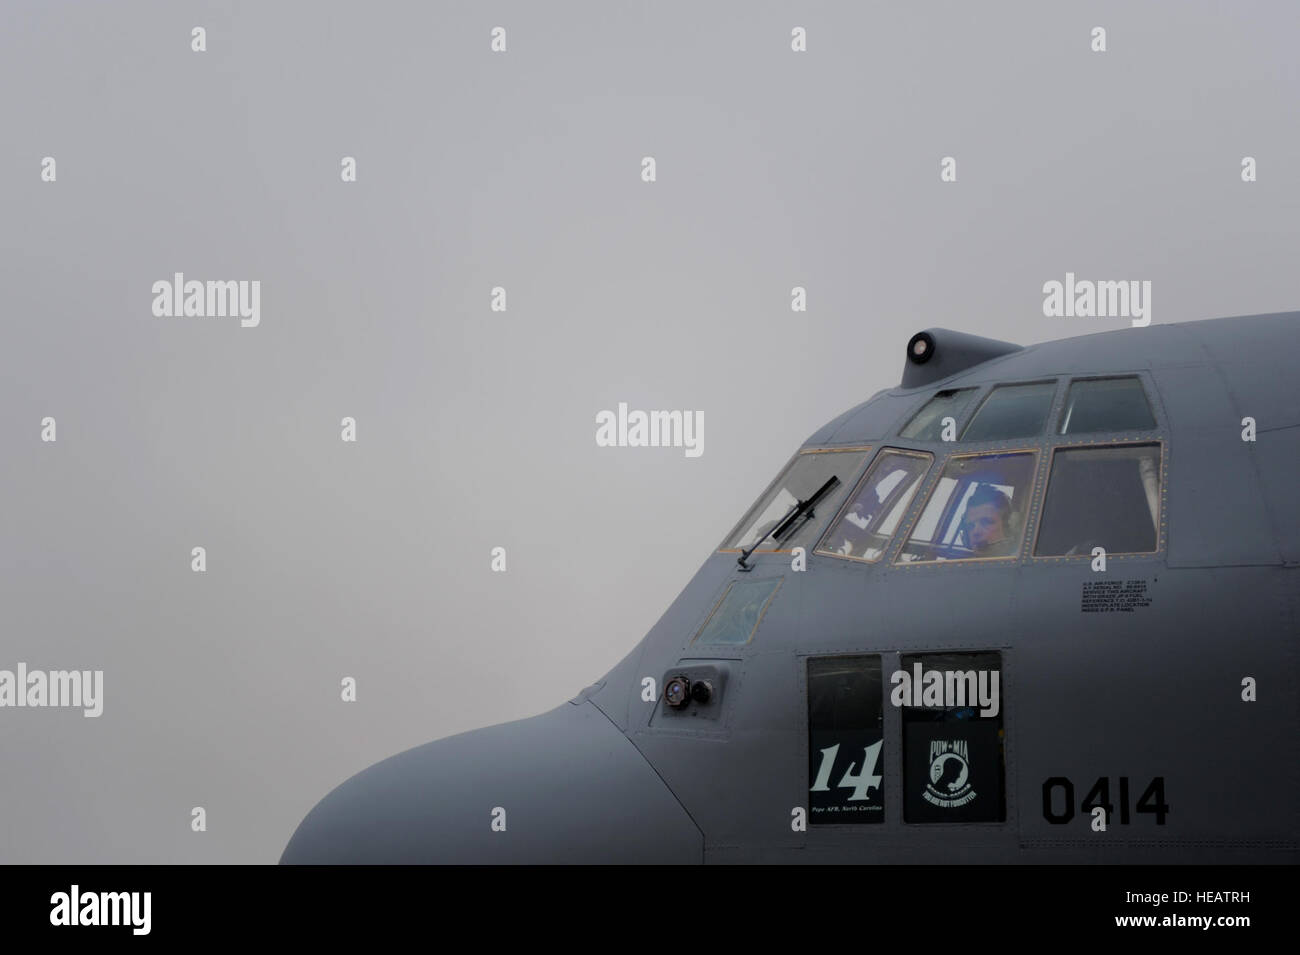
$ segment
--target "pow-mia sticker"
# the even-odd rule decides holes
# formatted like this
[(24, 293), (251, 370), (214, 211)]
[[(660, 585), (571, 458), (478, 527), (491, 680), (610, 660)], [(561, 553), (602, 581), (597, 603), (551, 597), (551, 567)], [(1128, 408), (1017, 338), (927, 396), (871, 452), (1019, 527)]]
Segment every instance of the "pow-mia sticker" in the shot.
[[(896, 686), (890, 702), (901, 708), (904, 752), (903, 801), (905, 823), (961, 823), (1005, 821), (1005, 756), (1003, 731), (1002, 660), (1000, 651), (908, 653), (900, 656), (901, 669), (890, 678)], [(914, 674), (910, 688), (921, 692), (908, 692), (908, 674)]]
[(908, 823), (946, 822), (950, 823), (995, 822), (1005, 820), (1003, 755), (997, 719), (913, 724), (906, 727), (904, 817)]
[(923, 798), (934, 805), (949, 808), (967, 805), (978, 797), (971, 780), (968, 742), (963, 739), (953, 740), (932, 740), (929, 747), (930, 757), (929, 781), (926, 785)]

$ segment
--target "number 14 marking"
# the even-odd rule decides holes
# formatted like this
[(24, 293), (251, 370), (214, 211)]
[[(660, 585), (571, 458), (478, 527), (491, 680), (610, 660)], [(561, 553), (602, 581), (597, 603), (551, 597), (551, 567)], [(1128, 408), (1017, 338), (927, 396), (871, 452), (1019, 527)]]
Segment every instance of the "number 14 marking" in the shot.
[[(861, 774), (854, 775), (855, 766), (852, 762), (836, 788), (853, 788), (853, 794), (848, 797), (848, 801), (868, 799), (867, 791), (872, 788), (879, 789), (883, 777), (874, 774), (878, 768), (879, 756), (884, 739), (864, 747), (864, 757)], [(830, 777), (836, 760), (839, 743), (821, 750), (821, 762), (815, 782), (809, 791), (829, 791)]]

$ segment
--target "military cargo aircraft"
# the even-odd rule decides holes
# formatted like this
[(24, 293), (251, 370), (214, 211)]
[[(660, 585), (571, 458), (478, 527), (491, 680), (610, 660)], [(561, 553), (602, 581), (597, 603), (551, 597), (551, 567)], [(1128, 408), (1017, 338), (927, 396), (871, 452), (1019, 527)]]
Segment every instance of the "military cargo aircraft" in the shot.
[(1300, 614), (1300, 311), (1117, 330), (1024, 347), (940, 329), (919, 332), (907, 343), (902, 380), (813, 432), (642, 641), (604, 677), (545, 714), (428, 743), (380, 762), (339, 785), (306, 816), (284, 850), (281, 863), (748, 862), (1300, 862), (1297, 655)]

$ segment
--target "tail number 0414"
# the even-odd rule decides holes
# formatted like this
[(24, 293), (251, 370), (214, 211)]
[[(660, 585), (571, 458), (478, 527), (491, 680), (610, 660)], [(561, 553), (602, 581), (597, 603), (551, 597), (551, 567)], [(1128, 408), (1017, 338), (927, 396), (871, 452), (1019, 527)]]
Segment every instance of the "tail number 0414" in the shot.
[[(1130, 824), (1130, 789), (1128, 776), (1120, 776), (1118, 780), (1118, 806), (1113, 806), (1110, 797), (1110, 777), (1099, 777), (1077, 809), (1086, 817), (1096, 808), (1101, 806), (1107, 819), (1113, 818), (1113, 812), (1117, 811), (1119, 824)], [(1042, 786), (1043, 815), (1050, 824), (1059, 825), (1068, 824), (1075, 816), (1075, 787), (1068, 777), (1059, 776), (1046, 779)], [(1136, 812), (1154, 814), (1156, 825), (1165, 825), (1169, 808), (1165, 800), (1163, 776), (1155, 776), (1136, 802)], [(1059, 813), (1056, 809), (1057, 791), (1063, 796), (1063, 808)]]

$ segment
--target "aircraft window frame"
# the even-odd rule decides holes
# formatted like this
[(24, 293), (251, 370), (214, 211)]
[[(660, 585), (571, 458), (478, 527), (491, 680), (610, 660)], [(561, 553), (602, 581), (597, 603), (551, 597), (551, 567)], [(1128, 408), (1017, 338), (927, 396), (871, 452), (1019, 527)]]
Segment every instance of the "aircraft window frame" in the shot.
[[(1054, 420), (1059, 417), (1058, 404), (1061, 399), (1062, 377), (1058, 375), (1036, 378), (1020, 381), (999, 381), (991, 383), (961, 427), (956, 443), (969, 443), (975, 445), (987, 443), (1041, 439), (1046, 434), (1050, 434), (1050, 428)], [(1034, 385), (1053, 385), (1053, 389), (1038, 430), (1028, 434), (997, 437), (988, 436), (968, 438), (967, 433), (989, 402), (998, 391), (1009, 388), (1033, 386)]]
[[(791, 470), (801, 456), (816, 454), (862, 452), (863, 458), (843, 483), (847, 488), (856, 486), (860, 468), (869, 465), (873, 457), (872, 452), (874, 444), (799, 449), (791, 456), (727, 534), (715, 552), (740, 554), (746, 551), (746, 547), (727, 547), (727, 543), (737, 537), (746, 526), (747, 519), (752, 523), (757, 520), (758, 506), (769, 497), (782, 480)], [(753, 555), (793, 552), (793, 548), (780, 548), (772, 549), (761, 547), (753, 550)], [(812, 537), (813, 542), (819, 541), (829, 525), (824, 525)], [(750, 521), (751, 513), (756, 516)]]
[(1106, 551), (1106, 559), (1119, 558), (1157, 558), (1164, 554), (1167, 543), (1168, 519), (1167, 503), (1168, 485), (1168, 450), (1166, 440), (1162, 437), (1148, 437), (1125, 440), (1093, 440), (1058, 444), (1050, 447), (1042, 494), (1038, 502), (1033, 531), (1033, 542), (1027, 556), (1033, 562), (1055, 562), (1092, 560), (1092, 553), (1071, 555), (1037, 555), (1036, 551), (1051, 484), (1051, 479), (1057, 452), (1093, 448), (1097, 449), (1132, 446), (1159, 446), (1160, 450), (1158, 517), (1156, 524), (1156, 549), (1151, 551), (1133, 552), (1116, 552)]
[[(1145, 434), (1162, 430), (1160, 417), (1157, 412), (1157, 405), (1153, 398), (1153, 387), (1145, 380), (1145, 375), (1137, 371), (1124, 373), (1072, 377), (1067, 380), (1060, 398), (1060, 407), (1055, 410), (1056, 422), (1051, 437), (1069, 440), (1073, 438), (1082, 439), (1085, 435), (1118, 434), (1134, 433)], [(1150, 427), (1083, 431), (1063, 431), (1066, 416), (1072, 412), (1069, 408), (1070, 392), (1074, 385), (1100, 381), (1122, 381), (1135, 380), (1144, 399), (1148, 413), (1153, 423)]]
[[(937, 456), (933, 452), (915, 449), (881, 446), (868, 463), (861, 477), (846, 496), (831, 522), (827, 525), (813, 550), (814, 554), (862, 563), (880, 563), (892, 552), (900, 529), (907, 525), (906, 518), (929, 479)], [(876, 466), (888, 453), (925, 460), (925, 468), (921, 473), (915, 490), (906, 504), (893, 531), (889, 534), (886, 542), (879, 555), (873, 558), (848, 556), (833, 550), (825, 550), (828, 535), (832, 532), (864, 489)], [(891, 514), (910, 485), (904, 479), (889, 494), (888, 502), (882, 506), (880, 513), (884, 518)]]
[[(996, 446), (998, 442), (988, 442), (994, 446), (980, 449), (953, 451), (944, 458), (940, 467), (932, 467), (932, 473), (924, 499), (904, 533), (895, 541), (890, 562), (891, 567), (962, 565), (974, 563), (1016, 565), (1026, 558), (1025, 544), (1029, 537), (1030, 524), (1037, 524), (1038, 489), (1042, 476), (1043, 445), (1003, 447)], [(1014, 554), (986, 557), (967, 557), (903, 561), (901, 557), (926, 511), (934, 494), (940, 485), (950, 463), (957, 458), (1002, 456), (1027, 452), (1033, 456), (1030, 478), (1025, 487), (1027, 503), (1023, 518), (1025, 525), (1021, 532), (1019, 544)], [(951, 520), (950, 503), (936, 523), (936, 529), (945, 526), (945, 516)]]

